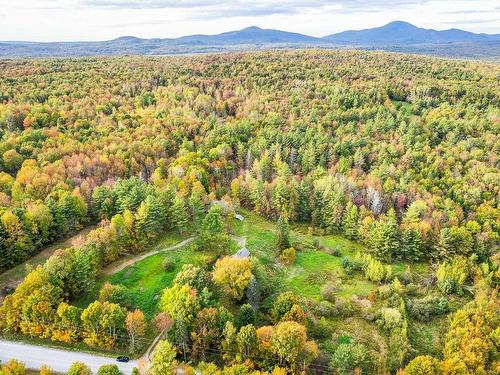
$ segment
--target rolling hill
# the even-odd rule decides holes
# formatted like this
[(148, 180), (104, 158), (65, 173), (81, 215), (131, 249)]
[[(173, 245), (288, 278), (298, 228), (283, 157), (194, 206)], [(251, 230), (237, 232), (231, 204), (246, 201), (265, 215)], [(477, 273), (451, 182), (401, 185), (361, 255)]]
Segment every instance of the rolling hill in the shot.
[(346, 31), (326, 36), (322, 39), (340, 44), (376, 46), (393, 45), (424, 44), (456, 43), (475, 42), (484, 42), (494, 40), (500, 40), (500, 35), (478, 34), (457, 29), (452, 29), (440, 31), (432, 29), (426, 29), (417, 27), (409, 23), (401, 21), (395, 21), (381, 27), (362, 30), (354, 30)]
[(272, 29), (263, 29), (254, 26), (235, 31), (226, 32), (214, 35), (192, 35), (175, 38), (160, 38), (144, 39), (133, 36), (123, 36), (112, 40), (91, 42), (21, 42), (14, 41), (0, 42), (0, 57), (52, 57), (106, 55), (159, 55), (234, 51), (285, 48), (344, 48), (381, 49), (393, 51), (471, 58), (489, 58), (498, 59), (500, 55), (500, 35), (478, 34), (457, 29), (453, 29), (440, 31), (420, 28), (402, 21), (395, 21), (381, 27), (356, 31), (352, 30), (330, 35), (320, 38), (302, 34)]

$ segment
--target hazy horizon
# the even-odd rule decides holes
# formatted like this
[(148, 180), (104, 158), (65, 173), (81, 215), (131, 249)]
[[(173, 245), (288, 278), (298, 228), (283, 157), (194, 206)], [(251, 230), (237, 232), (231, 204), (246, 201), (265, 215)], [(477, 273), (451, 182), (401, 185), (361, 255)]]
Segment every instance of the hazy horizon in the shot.
[(108, 40), (127, 35), (143, 38), (171, 38), (195, 34), (215, 34), (255, 26), (267, 29), (276, 29), (319, 37), (346, 30), (376, 27), (398, 20), (408, 22), (420, 27), (440, 30), (456, 28), (477, 33), (500, 34), (500, 8), (497, 1), (485, 0), (476, 1), (418, 0), (335, 0), (331, 1), (317, 0), (306, 1), (302, 0), (278, 1), (258, 0), (249, 5), (243, 1), (179, 0), (21, 0), (16, 3), (6, 0), (0, 0), (0, 21), (3, 26), (0, 30), (0, 41), (97, 41)]

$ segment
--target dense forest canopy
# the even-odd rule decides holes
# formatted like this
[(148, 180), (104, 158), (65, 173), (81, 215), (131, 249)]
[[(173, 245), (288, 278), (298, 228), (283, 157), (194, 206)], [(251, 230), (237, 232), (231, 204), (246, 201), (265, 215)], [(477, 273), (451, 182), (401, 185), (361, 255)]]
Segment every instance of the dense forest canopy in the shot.
[[(427, 262), (437, 266), (434, 282), (442, 295), (461, 294), (472, 285), (475, 298), (454, 316), (442, 359), (418, 356), (404, 371), (415, 375), (419, 365), (467, 369), (468, 373), (486, 374), (497, 365), (498, 340), (488, 334), (499, 324), (494, 317), (498, 270), (498, 249), (500, 225), (499, 186), (500, 66), (492, 64), (376, 52), (283, 51), (182, 57), (133, 57), (21, 60), (0, 60), (0, 266), (4, 271), (30, 258), (50, 243), (92, 223), (101, 223), (82, 246), (57, 253), (42, 267), (35, 269), (0, 308), (0, 329), (65, 342), (84, 340), (88, 345), (109, 348), (121, 339), (116, 329), (145, 318), (139, 310), (125, 312), (126, 304), (102, 298), (81, 311), (68, 303), (91, 289), (99, 269), (127, 253), (143, 251), (164, 231), (175, 230), (182, 234), (191, 224), (199, 228), (200, 245), (220, 257), (214, 264), (213, 279), (202, 285), (215, 285), (240, 303), (255, 279), (250, 262), (223, 257), (228, 240), (221, 207), (244, 208), (277, 222), (280, 259), (285, 264), (296, 256), (287, 234), (289, 225), (306, 225), (315, 236), (338, 234), (364, 245), (368, 251), (342, 265), (352, 272), (363, 269), (368, 280), (391, 285), (391, 304), (382, 308), (381, 320), (399, 317), (401, 324), (384, 329), (389, 337), (406, 337), (407, 314), (417, 315), (436, 299), (408, 303), (383, 262)], [(214, 327), (213, 337), (228, 337), (228, 331), (240, 329), (235, 345), (243, 359), (251, 360), (256, 340), (265, 340), (265, 327), (273, 338), (270, 351), (280, 359), (274, 365), (297, 373), (308, 364), (319, 374), (318, 351), (298, 300), (283, 296), (284, 312), (269, 312), (274, 325), (254, 329), (255, 317), (240, 324)], [(192, 274), (187, 283), (179, 282), (166, 290), (160, 301), (161, 310), (184, 328), (192, 329), (194, 357), (204, 360), (207, 342), (196, 341), (212, 320), (230, 323), (225, 311), (203, 300), (204, 288), (193, 285)], [(364, 358), (364, 349), (352, 343), (337, 349), (331, 364), (342, 374), (357, 368), (368, 374), (378, 367)], [(477, 361), (455, 356), (465, 333), (457, 331), (463, 322), (484, 333), (484, 352), (476, 353)], [(394, 372), (416, 355), (404, 343), (391, 341), (391, 355), (386, 368)], [(98, 328), (91, 322), (96, 313), (113, 316), (114, 322)], [(492, 312), (484, 323), (474, 320), (479, 310)], [(44, 313), (25, 305), (44, 302)], [(256, 362), (254, 369), (270, 369), (270, 363)], [(300, 343), (295, 357), (285, 348)], [(173, 352), (167, 341), (158, 351)], [(195, 317), (207, 326), (194, 327)], [(102, 289), (105, 296), (120, 292)], [(353, 368), (344, 367), (348, 355)], [(238, 361), (224, 357), (228, 365)], [(199, 291), (195, 300), (190, 289)]]

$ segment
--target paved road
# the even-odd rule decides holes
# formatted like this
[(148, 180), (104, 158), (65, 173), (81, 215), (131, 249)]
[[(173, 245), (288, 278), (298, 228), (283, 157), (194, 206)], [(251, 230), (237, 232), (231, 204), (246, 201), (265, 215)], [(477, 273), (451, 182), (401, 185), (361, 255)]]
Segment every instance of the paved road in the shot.
[(64, 373), (68, 370), (72, 363), (77, 361), (82, 362), (89, 366), (94, 373), (97, 373), (98, 368), (105, 364), (116, 364), (124, 374), (131, 375), (133, 368), (137, 366), (137, 361), (131, 361), (127, 363), (119, 363), (113, 358), (99, 356), (90, 354), (49, 348), (19, 343), (0, 340), (0, 359), (3, 363), (12, 358), (19, 360), (25, 363), (27, 368), (35, 369), (39, 369), (41, 365), (48, 365), (54, 372)]

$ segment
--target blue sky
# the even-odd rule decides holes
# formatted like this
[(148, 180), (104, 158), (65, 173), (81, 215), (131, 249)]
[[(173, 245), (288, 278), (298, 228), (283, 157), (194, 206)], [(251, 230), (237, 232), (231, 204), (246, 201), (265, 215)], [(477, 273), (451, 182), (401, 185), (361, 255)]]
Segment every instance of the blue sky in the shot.
[(317, 36), (321, 36), (349, 29), (359, 29), (379, 26), (394, 20), (403, 20), (421, 27), (438, 29), (459, 28), (476, 32), (500, 33), (500, 2), (496, 0), (298, 0), (224, 0), (220, 1), (206, 0), (0, 0), (0, 40), (66, 41), (71, 40), (104, 40), (126, 35), (148, 38), (155, 37), (174, 37), (198, 33), (213, 34), (255, 25), (264, 28), (274, 28)]

